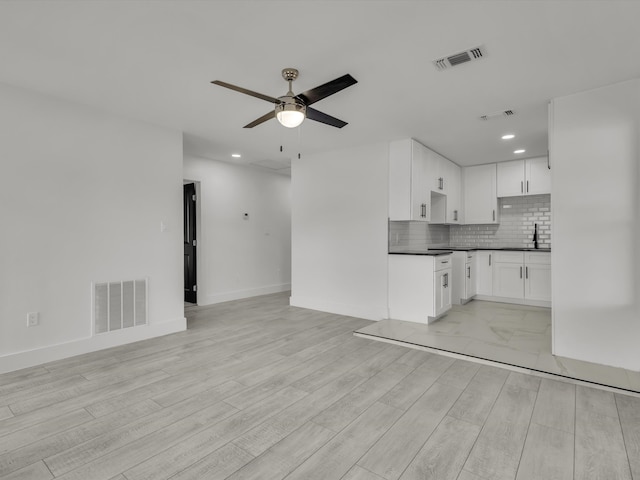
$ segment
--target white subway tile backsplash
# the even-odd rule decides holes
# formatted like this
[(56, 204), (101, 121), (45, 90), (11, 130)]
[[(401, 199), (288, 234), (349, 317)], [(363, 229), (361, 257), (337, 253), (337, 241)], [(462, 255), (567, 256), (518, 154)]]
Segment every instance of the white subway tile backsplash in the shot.
[(445, 246), (449, 245), (449, 226), (445, 225), (433, 225), (422, 222), (402, 221), (389, 221), (389, 246), (392, 247), (424, 248), (426, 246)]
[(528, 247), (533, 245), (534, 224), (538, 224), (538, 243), (541, 248), (551, 248), (551, 212), (550, 195), (540, 195), (503, 198), (499, 199), (500, 219), (500, 224), (492, 225), (433, 225), (422, 222), (400, 221), (389, 222), (389, 246), (415, 248), (454, 246), (481, 246)]
[(450, 246), (533, 246), (534, 223), (538, 225), (538, 246), (549, 248), (551, 244), (551, 213), (550, 194), (516, 197), (511, 197), (499, 199), (500, 218), (500, 225), (488, 225), (472, 226), (463, 225), (450, 227)]

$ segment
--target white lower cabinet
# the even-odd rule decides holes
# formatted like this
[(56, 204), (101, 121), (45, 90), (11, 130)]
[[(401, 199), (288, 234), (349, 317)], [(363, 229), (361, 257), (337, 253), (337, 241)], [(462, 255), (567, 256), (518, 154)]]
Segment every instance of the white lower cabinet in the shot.
[(517, 299), (524, 299), (524, 257), (523, 252), (504, 252), (496, 251), (494, 254), (493, 277), (493, 296)]
[(465, 287), (466, 299), (470, 299), (476, 295), (477, 291), (476, 272), (477, 268), (475, 262), (475, 256), (474, 254), (473, 260), (465, 265)]
[(525, 252), (525, 298), (532, 300), (551, 302), (551, 265), (549, 253)]
[(432, 256), (428, 255), (415, 255), (389, 254), (389, 318), (420, 323), (430, 323), (436, 320), (446, 313), (451, 307), (452, 292), (451, 273), (451, 255)]
[(431, 317), (434, 319), (438, 318), (451, 308), (452, 304), (451, 284), (450, 286), (452, 269), (450, 267), (449, 269), (437, 271), (434, 273), (435, 277), (435, 304), (433, 314)]
[(491, 296), (493, 295), (493, 251), (476, 251), (476, 295)]
[(476, 252), (456, 251), (452, 255), (453, 261), (452, 282), (453, 286), (452, 291), (452, 303), (457, 305), (466, 303), (476, 295)]
[(550, 252), (487, 251), (478, 251), (477, 256), (478, 273), (477, 282), (477, 295), (482, 299), (542, 306), (551, 306), (551, 269)]

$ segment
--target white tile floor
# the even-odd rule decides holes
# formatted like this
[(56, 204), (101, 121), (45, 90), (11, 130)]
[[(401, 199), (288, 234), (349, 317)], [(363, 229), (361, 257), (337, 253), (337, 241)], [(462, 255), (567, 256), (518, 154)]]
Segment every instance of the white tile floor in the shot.
[(414, 346), (431, 348), (515, 366), (535, 372), (541, 372), (626, 390), (640, 392), (640, 372), (637, 372), (551, 355), (551, 310), (547, 308), (522, 306), (475, 300), (463, 306), (455, 306), (441, 320), (430, 325), (394, 320), (381, 320), (357, 331), (358, 335), (395, 341)]

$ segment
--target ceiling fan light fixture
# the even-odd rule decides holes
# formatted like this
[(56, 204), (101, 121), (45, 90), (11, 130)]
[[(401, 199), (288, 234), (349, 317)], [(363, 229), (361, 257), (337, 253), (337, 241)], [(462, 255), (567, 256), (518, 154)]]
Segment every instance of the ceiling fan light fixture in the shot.
[(282, 71), (283, 79), (288, 82), (289, 86), (288, 92), (283, 96), (276, 98), (269, 96), (218, 80), (214, 80), (210, 83), (220, 86), (275, 104), (275, 109), (244, 126), (244, 128), (252, 128), (274, 118), (278, 120), (280, 124), (288, 128), (294, 128), (300, 125), (305, 118), (337, 128), (343, 128), (348, 123), (310, 107), (309, 106), (358, 82), (351, 75), (347, 74), (319, 86), (296, 95), (292, 90), (292, 83), (298, 76), (298, 70), (293, 68), (287, 68)]
[(286, 102), (276, 105), (276, 118), (282, 125), (288, 128), (294, 128), (300, 125), (305, 120), (306, 109), (305, 105), (298, 103), (294, 101), (290, 102)]

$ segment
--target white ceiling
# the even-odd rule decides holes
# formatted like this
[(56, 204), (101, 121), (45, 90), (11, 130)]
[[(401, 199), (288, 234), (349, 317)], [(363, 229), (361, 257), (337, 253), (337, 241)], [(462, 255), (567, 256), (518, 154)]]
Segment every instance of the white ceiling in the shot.
[[(640, 1), (454, 1), (45, 1), (0, 1), (0, 81), (184, 131), (186, 152), (223, 161), (261, 164), (267, 168), (283, 168), (304, 154), (408, 137), (413, 137), (462, 166), (515, 159), (514, 148), (526, 148), (525, 157), (547, 155), (547, 104), (550, 99), (640, 76)], [(300, 129), (287, 130), (274, 120), (249, 130), (241, 127), (269, 111), (270, 103), (209, 84), (215, 78), (272, 96), (282, 96), (288, 88), (280, 73), (285, 66), (301, 70), (293, 91), (301, 92), (350, 72), (360, 83), (315, 104), (314, 108), (349, 122), (342, 130), (307, 120)], [(487, 57), (446, 71), (437, 71), (431, 61), (482, 44)], [(517, 114), (482, 122), (479, 116), (511, 108)], [(503, 142), (499, 136), (508, 132), (517, 134), (514, 140)], [(230, 157), (235, 152), (243, 154), (239, 161)]]

